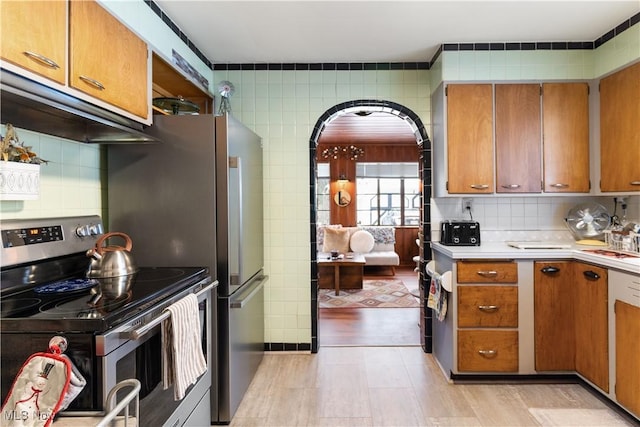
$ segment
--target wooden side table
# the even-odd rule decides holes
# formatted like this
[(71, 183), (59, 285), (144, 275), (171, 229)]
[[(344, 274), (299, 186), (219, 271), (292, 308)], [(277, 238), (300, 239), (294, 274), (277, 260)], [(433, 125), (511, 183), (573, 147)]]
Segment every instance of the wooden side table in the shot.
[(339, 295), (340, 288), (347, 289), (362, 289), (363, 285), (363, 274), (365, 262), (364, 256), (360, 254), (347, 254), (344, 258), (336, 259), (331, 259), (330, 254), (326, 253), (318, 253), (318, 265), (319, 287), (323, 289), (335, 289), (335, 295)]

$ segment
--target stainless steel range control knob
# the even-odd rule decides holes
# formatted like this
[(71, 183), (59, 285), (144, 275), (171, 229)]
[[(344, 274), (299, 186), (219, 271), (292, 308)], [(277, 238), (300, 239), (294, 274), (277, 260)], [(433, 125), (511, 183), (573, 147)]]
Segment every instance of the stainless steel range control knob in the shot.
[(89, 226), (85, 225), (83, 226), (78, 226), (75, 231), (76, 235), (79, 237), (83, 238), (88, 236), (90, 232), (89, 230)]
[(89, 230), (89, 234), (92, 236), (103, 234), (103, 231), (102, 224), (92, 224), (88, 226)]

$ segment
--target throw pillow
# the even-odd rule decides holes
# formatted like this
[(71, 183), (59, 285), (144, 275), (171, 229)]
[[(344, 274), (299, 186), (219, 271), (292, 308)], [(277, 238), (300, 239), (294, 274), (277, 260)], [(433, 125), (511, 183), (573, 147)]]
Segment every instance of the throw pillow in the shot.
[(349, 252), (349, 231), (345, 229), (339, 229), (325, 228), (325, 232), (323, 248), (323, 252), (329, 252), (333, 250), (337, 250), (341, 253)]
[(364, 253), (369, 253), (373, 248), (375, 243), (372, 234), (367, 231), (363, 230), (357, 230), (351, 237), (350, 242), (350, 246), (353, 252)]

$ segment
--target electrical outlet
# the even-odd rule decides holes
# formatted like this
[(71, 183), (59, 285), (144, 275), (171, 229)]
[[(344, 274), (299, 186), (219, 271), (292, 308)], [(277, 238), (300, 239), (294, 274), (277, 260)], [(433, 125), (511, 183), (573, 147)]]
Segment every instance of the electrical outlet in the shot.
[(618, 203), (622, 204), (626, 204), (626, 197), (615, 197), (615, 202)]
[(468, 198), (463, 198), (462, 201), (462, 212), (465, 213), (472, 210), (472, 200), (474, 199)]

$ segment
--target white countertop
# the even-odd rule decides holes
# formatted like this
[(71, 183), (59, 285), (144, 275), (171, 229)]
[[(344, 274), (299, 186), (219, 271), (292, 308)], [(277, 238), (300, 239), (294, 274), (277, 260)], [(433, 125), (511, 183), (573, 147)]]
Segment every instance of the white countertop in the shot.
[(431, 242), (432, 249), (453, 259), (500, 259), (541, 260), (555, 260), (566, 259), (583, 261), (640, 275), (640, 257), (618, 258), (584, 252), (584, 249), (607, 249), (607, 247), (578, 245), (573, 242), (562, 242), (571, 244), (570, 249), (518, 249), (510, 246), (505, 242), (492, 241), (483, 243), (479, 246), (447, 246), (437, 242)]

